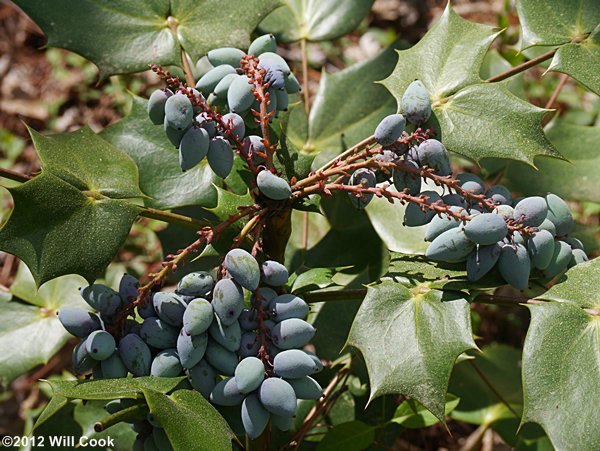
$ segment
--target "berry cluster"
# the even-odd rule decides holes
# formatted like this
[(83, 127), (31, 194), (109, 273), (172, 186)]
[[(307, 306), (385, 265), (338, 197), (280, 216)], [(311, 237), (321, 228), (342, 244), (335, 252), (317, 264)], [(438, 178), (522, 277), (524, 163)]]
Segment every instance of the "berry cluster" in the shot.
[[(73, 351), (73, 366), (76, 372), (93, 371), (93, 378), (124, 378), (130, 373), (135, 377), (144, 376), (177, 377), (184, 373), (188, 376), (191, 386), (215, 404), (229, 406), (241, 404), (242, 421), (248, 435), (253, 439), (261, 434), (269, 420), (281, 430), (289, 430), (295, 413), (297, 399), (319, 399), (323, 390), (311, 376), (324, 368), (316, 356), (301, 349), (312, 339), (315, 329), (305, 320), (309, 311), (308, 303), (293, 294), (277, 294), (288, 281), (288, 271), (282, 264), (269, 260), (260, 265), (251, 254), (238, 247), (227, 253), (224, 260), (224, 276), (217, 281), (207, 272), (196, 272), (185, 275), (179, 282), (175, 292), (155, 292), (147, 302), (137, 306), (137, 313), (143, 322), (127, 319), (122, 338), (115, 328), (124, 305), (134, 301), (138, 294), (138, 281), (130, 275), (123, 276), (118, 292), (98, 283), (81, 289), (82, 298), (97, 312), (90, 312), (81, 308), (65, 308), (57, 315), (67, 331), (83, 339)], [(246, 306), (244, 289), (250, 296)]]
[(179, 160), (182, 170), (188, 170), (196, 166), (206, 157), (213, 172), (221, 178), (226, 178), (232, 170), (235, 150), (248, 162), (257, 167), (268, 162), (269, 142), (267, 137), (246, 132), (257, 128), (266, 116), (270, 122), (279, 111), (288, 111), (288, 95), (300, 91), (300, 85), (283, 58), (277, 54), (275, 38), (271, 35), (263, 35), (252, 42), (247, 53), (235, 48), (221, 48), (210, 51), (207, 58), (212, 68), (201, 77), (194, 88), (177, 83), (170, 84), (168, 88), (156, 90), (151, 94), (148, 104), (148, 114), (154, 124), (163, 126), (168, 139), (179, 149)]
[[(366, 189), (349, 192), (350, 199), (357, 208), (364, 208), (377, 192), (373, 190), (377, 184), (391, 179), (397, 191), (407, 195), (404, 226), (427, 226), (425, 240), (431, 242), (425, 255), (432, 260), (455, 263), (466, 261), (468, 279), (476, 282), (497, 266), (504, 280), (517, 289), (526, 289), (532, 270), (538, 270), (544, 278), (550, 279), (564, 272), (569, 267), (588, 260), (581, 241), (568, 236), (573, 226), (573, 218), (567, 204), (555, 194), (513, 199), (509, 190), (501, 185), (494, 185), (486, 189), (484, 182), (475, 174), (461, 172), (453, 181), (449, 155), (443, 144), (435, 139), (426, 139), (413, 145), (406, 144), (406, 116), (413, 125), (419, 126), (429, 118), (431, 111), (429, 95), (420, 81), (416, 80), (407, 89), (402, 99), (403, 114), (394, 114), (382, 119), (373, 136), (382, 149), (373, 156), (375, 167), (362, 167), (353, 172), (349, 178), (348, 184)], [(443, 195), (431, 190), (422, 191), (422, 179), (428, 179), (448, 189), (448, 194)]]

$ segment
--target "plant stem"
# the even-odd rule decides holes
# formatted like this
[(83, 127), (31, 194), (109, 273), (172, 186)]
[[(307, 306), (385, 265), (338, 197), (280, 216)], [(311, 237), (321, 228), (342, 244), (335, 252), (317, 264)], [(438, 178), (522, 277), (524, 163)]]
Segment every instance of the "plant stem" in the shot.
[(186, 80), (186, 84), (190, 87), (194, 87), (195, 86), (195, 82), (192, 70), (190, 66), (187, 54), (183, 48), (181, 48), (181, 54), (182, 66), (185, 76)]
[[(553, 109), (555, 103), (559, 95), (563, 88), (566, 84), (570, 76), (566, 74), (561, 74), (557, 85), (550, 98), (546, 104), (544, 109)], [(553, 116), (547, 114), (542, 121), (542, 125), (545, 126), (551, 120)]]
[(521, 417), (513, 408), (504, 398), (500, 393), (492, 384), (486, 376), (475, 363), (473, 360), (467, 360), (484, 383), (494, 394), (508, 409), (515, 417), (516, 419), (520, 419)]
[(319, 291), (307, 292), (302, 294), (304, 300), (308, 303), (325, 302), (329, 301), (348, 300), (363, 299), (367, 292), (367, 288), (359, 288), (355, 289), (347, 289), (327, 291)]
[(308, 67), (307, 44), (306, 39), (301, 39), (301, 48), (302, 62), (303, 84), (303, 94), (305, 110), (308, 116), (310, 110), (310, 105), (309, 103), (310, 99), (308, 85)]
[(490, 83), (501, 81), (526, 70), (539, 64), (553, 57), (559, 48), (555, 48), (537, 57), (522, 63), (492, 77), (488, 78), (485, 82)]
[(94, 430), (97, 432), (101, 432), (110, 427), (118, 423), (123, 421), (141, 416), (142, 414), (146, 414), (149, 410), (148, 406), (140, 400), (140, 404), (135, 405), (121, 410), (100, 421), (96, 422), (94, 425)]
[[(525, 304), (528, 305), (545, 304), (549, 302), (547, 301), (538, 299), (520, 298), (516, 298), (508, 296), (495, 295), (479, 294), (472, 302), (487, 304), (500, 305), (521, 305)], [(589, 314), (595, 316), (600, 316), (600, 308), (583, 308), (584, 311)]]
[(144, 209), (139, 215), (147, 218), (154, 219), (196, 230), (200, 230), (210, 224), (209, 222), (171, 212), (159, 210), (153, 208), (143, 207)]
[(566, 74), (561, 74), (560, 78), (559, 76), (559, 81), (553, 93), (548, 101), (545, 106), (545, 109), (552, 109), (559, 95), (566, 83), (570, 75)]
[(348, 367), (343, 367), (336, 375), (325, 389), (323, 393), (323, 397), (316, 402), (307, 415), (302, 425), (289, 443), (297, 451), (303, 439), (306, 434), (313, 426), (314, 421), (319, 417), (321, 413), (327, 406), (328, 400), (340, 382), (345, 382), (350, 374)]
[(27, 181), (31, 180), (32, 176), (31, 176), (24, 174), (8, 169), (0, 168), (0, 177), (4, 178), (23, 183), (27, 182)]
[(486, 432), (489, 428), (491, 424), (485, 423), (478, 427), (475, 431), (468, 436), (465, 442), (459, 451), (475, 451), (480, 449), (481, 443)]
[(324, 171), (332, 166), (338, 162), (358, 151), (367, 145), (372, 144), (375, 140), (375, 136), (371, 135), (348, 149), (315, 171), (317, 173)]

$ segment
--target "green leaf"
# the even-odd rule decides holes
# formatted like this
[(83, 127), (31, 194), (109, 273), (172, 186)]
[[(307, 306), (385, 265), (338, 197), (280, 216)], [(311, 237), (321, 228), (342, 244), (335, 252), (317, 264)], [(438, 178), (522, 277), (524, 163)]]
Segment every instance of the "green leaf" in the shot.
[(145, 197), (139, 187), (138, 170), (133, 160), (126, 154), (115, 148), (99, 137), (90, 128), (86, 127), (75, 132), (46, 136), (42, 135), (30, 128), (29, 130), (34, 144), (42, 162), (44, 170), (53, 174), (81, 191), (91, 191), (111, 198), (122, 199), (128, 198)]
[(533, 46), (560, 46), (550, 63), (549, 70), (565, 73), (573, 77), (590, 90), (600, 95), (600, 4), (595, 0), (581, 0), (575, 3), (561, 0), (518, 0), (517, 5), (522, 31), (522, 48)]
[(162, 126), (156, 126), (150, 121), (146, 110), (147, 100), (134, 96), (131, 111), (127, 117), (112, 125), (101, 132), (100, 136), (117, 148), (129, 155), (137, 164), (140, 174), (140, 185), (142, 189), (150, 198), (145, 200), (145, 206), (161, 209), (169, 209), (188, 205), (215, 206), (216, 196), (213, 184), (220, 181), (209, 167), (206, 159), (189, 171), (183, 172), (179, 166), (178, 151), (167, 139)]
[[(429, 244), (424, 239), (425, 233), (428, 225), (416, 227), (407, 227), (402, 225), (404, 220), (404, 215), (407, 205), (402, 205), (398, 203), (391, 203), (387, 200), (383, 198), (374, 197), (365, 209), (368, 216), (374, 229), (390, 251), (408, 254), (424, 254)], [(393, 191), (396, 189), (392, 186), (389, 191)]]
[(52, 174), (44, 171), (40, 175), (18, 187), (10, 189), (15, 206), (8, 221), (0, 231), (0, 249), (15, 255), (25, 262), (31, 271), (37, 285), (59, 276), (69, 274), (79, 274), (90, 282), (102, 274), (125, 240), (133, 222), (140, 211), (140, 207), (120, 200), (105, 198), (98, 200), (87, 197), (80, 191)]
[(475, 288), (489, 288), (504, 285), (505, 283), (501, 278), (496, 276), (495, 273), (491, 273), (479, 281), (473, 283), (467, 279), (467, 273), (464, 263), (456, 263), (436, 262), (426, 259), (421, 256), (412, 256), (393, 252), (390, 262), (389, 268), (386, 277), (391, 277), (395, 281), (410, 287), (421, 284), (430, 288), (461, 291), (464, 291)]
[(393, 73), (381, 83), (388, 88), (399, 104), (406, 88), (415, 79), (421, 80), (430, 93), (433, 104), (433, 113), (428, 125), (439, 130), (438, 135), (447, 148), (477, 162), (486, 157), (497, 157), (521, 160), (531, 164), (536, 155), (560, 156), (552, 147), (544, 136), (540, 121), (545, 111), (517, 98), (506, 87), (506, 83), (494, 84), (481, 84), (480, 71), (487, 49), (498, 34), (490, 26), (469, 22), (459, 16), (448, 6), (441, 18), (417, 44), (409, 49), (398, 52), (398, 63)]
[[(206, 210), (213, 214), (216, 218), (218, 222), (222, 222), (228, 219), (232, 215), (238, 213), (238, 207), (252, 206), (254, 202), (248, 191), (243, 195), (240, 195), (230, 192), (216, 186), (217, 198), (217, 203), (215, 208), (207, 208)], [(239, 224), (243, 224), (245, 220), (239, 220)]]
[(75, 3), (69, 0), (56, 0), (51, 3), (44, 0), (16, 0), (17, 4), (41, 27), (48, 37), (48, 45), (65, 48), (85, 57), (98, 65), (102, 78), (112, 74), (144, 71), (150, 63), (165, 65), (179, 65), (181, 61), (181, 46), (196, 60), (213, 48), (230, 46), (245, 47), (250, 43), (250, 34), (261, 20), (278, 5), (278, 0), (207, 0), (199, 3), (189, 0), (128, 0), (117, 2), (102, 0), (80, 0)]
[(315, 347), (316, 352), (320, 358), (327, 359), (334, 361), (342, 355), (347, 338), (353, 322), (361, 303), (361, 299), (349, 299), (345, 300), (337, 300), (333, 302), (326, 302), (321, 305), (313, 322), (313, 326), (319, 331), (314, 337), (311, 342)]
[(386, 272), (389, 258), (389, 253), (368, 223), (364, 227), (354, 230), (337, 230), (333, 229), (328, 232), (315, 244), (305, 251), (288, 246), (286, 254), (286, 262), (290, 262), (292, 269), (303, 265), (307, 267), (324, 267), (328, 266), (341, 267), (352, 267), (345, 271), (350, 280), (339, 280), (343, 275), (341, 271), (336, 274), (335, 283), (348, 286), (351, 282), (355, 285), (372, 282)]
[(375, 438), (375, 427), (366, 424), (360, 421), (352, 421), (345, 423), (339, 424), (333, 427), (322, 440), (317, 447), (317, 451), (336, 451), (342, 449), (346, 451), (359, 451), (368, 448)]
[[(440, 125), (440, 138), (448, 149), (479, 162), (484, 158), (502, 158), (522, 161), (533, 166), (534, 156), (541, 155), (561, 158), (559, 154), (545, 136), (540, 122), (546, 111), (514, 96), (508, 89), (506, 83), (483, 84), (479, 83), (462, 89), (443, 103), (434, 108), (434, 114)], [(498, 136), (503, 136), (499, 141)]]
[(347, 343), (361, 350), (367, 366), (371, 387), (371, 400), (378, 396), (399, 393), (412, 397), (422, 404), (440, 420), (444, 421), (445, 397), (452, 368), (457, 357), (466, 350), (476, 348), (471, 334), (469, 305), (466, 300), (450, 293), (430, 289), (422, 285), (410, 289), (401, 284), (386, 281), (369, 289), (351, 328)]
[(305, 152), (301, 147), (297, 147), (305, 142), (307, 130), (306, 117), (304, 106), (301, 102), (297, 102), (291, 105), (289, 111), (284, 115), (280, 115), (280, 120), (275, 124), (274, 131), (278, 134), (279, 146), (274, 156), (274, 161), (275, 167), (288, 181), (295, 177), (300, 180), (308, 176), (311, 170), (311, 166), (316, 155)]
[(370, 10), (373, 0), (348, 0), (341, 2), (334, 0), (285, 0), (285, 4), (268, 15), (259, 26), (262, 31), (275, 34), (278, 40), (283, 43), (288, 43), (305, 39), (309, 41), (316, 41), (333, 40), (350, 32), (357, 27)]
[(488, 48), (497, 35), (493, 27), (468, 21), (456, 14), (449, 5), (437, 22), (417, 44), (406, 50), (398, 51), (398, 61), (394, 72), (382, 82), (390, 91), (399, 103), (405, 90), (412, 81), (419, 79), (427, 88), (431, 96), (432, 101), (438, 101), (470, 85), (481, 82), (479, 71)]
[(73, 419), (82, 427), (82, 436), (87, 436), (89, 441), (110, 438), (114, 440), (114, 451), (131, 451), (137, 434), (133, 429), (130, 424), (123, 422), (118, 423), (99, 433), (94, 431), (94, 425), (99, 421), (101, 421), (111, 415), (104, 409), (105, 401), (89, 401), (85, 403), (79, 402), (74, 406)]
[(578, 307), (564, 303), (551, 302), (544, 304), (528, 305), (532, 316), (531, 322), (525, 341), (523, 352), (523, 375), (524, 411), (522, 423), (535, 422), (543, 427), (556, 449), (575, 450), (584, 450), (600, 449), (600, 417), (597, 412), (600, 401), (600, 393), (597, 389), (600, 384), (600, 317), (590, 315)]
[(589, 37), (580, 43), (572, 43), (566, 44), (560, 47), (554, 57), (549, 67), (549, 70), (560, 72), (572, 76), (585, 87), (600, 96), (600, 24)]
[(235, 437), (228, 424), (209, 402), (197, 391), (189, 390), (178, 390), (170, 395), (162, 394), (150, 389), (144, 389), (144, 394), (151, 412), (156, 419), (161, 423), (175, 451), (198, 449), (198, 445), (203, 449), (214, 451), (232, 449), (232, 441)]
[(58, 396), (70, 399), (97, 400), (108, 400), (126, 398), (135, 399), (140, 397), (144, 390), (150, 390), (156, 393), (163, 394), (167, 393), (175, 389), (181, 382), (185, 380), (185, 377), (170, 378), (151, 376), (142, 377), (113, 379), (87, 380), (54, 380), (48, 381), (52, 387), (54, 396)]
[[(512, 65), (495, 49), (491, 49), (486, 54), (480, 70), (480, 77), (483, 79), (487, 79), (499, 74), (512, 68)], [(523, 73), (519, 73), (509, 78), (506, 83), (509, 90), (518, 97), (523, 99), (527, 99), (527, 95), (525, 90)]]
[(559, 45), (567, 43), (574, 39), (594, 30), (600, 21), (600, 3), (594, 0), (579, 0), (575, 2), (560, 0), (518, 0), (516, 4), (522, 31), (522, 48), (534, 45)]
[(379, 121), (385, 116), (395, 112), (396, 106), (393, 99), (384, 87), (374, 82), (389, 75), (394, 67), (395, 57), (394, 47), (390, 47), (375, 57), (347, 68), (334, 74), (323, 73), (311, 110), (307, 132), (304, 111), (292, 112), (289, 121), (287, 139), (292, 145), (307, 152), (321, 152), (313, 164), (318, 166), (337, 155), (347, 148), (372, 135)]
[(508, 346), (499, 344), (494, 344), (482, 348), (481, 353), (475, 352), (469, 353), (474, 359), (467, 360), (457, 364), (450, 380), (449, 391), (457, 395), (461, 401), (451, 415), (453, 419), (479, 425), (490, 425), (502, 419), (519, 420), (522, 411), (523, 399), (521, 383), (521, 352)]
[(51, 386), (53, 394), (51, 400), (35, 423), (34, 430), (50, 419), (66, 405), (68, 400), (76, 399), (102, 401), (125, 398), (136, 399), (143, 397), (143, 390), (151, 390), (156, 393), (167, 393), (175, 389), (186, 378), (166, 378), (153, 376), (147, 377), (94, 380), (51, 380), (45, 381)]
[(53, 417), (67, 405), (68, 399), (62, 396), (57, 395), (51, 397), (50, 400), (40, 415), (37, 419), (33, 427), (33, 431), (34, 431)]
[(4, 385), (16, 377), (30, 370), (36, 366), (45, 363), (62, 348), (70, 336), (63, 328), (54, 311), (46, 307), (30, 306), (17, 301), (0, 301), (0, 350), (0, 384)]
[(576, 125), (557, 120), (546, 129), (547, 137), (558, 150), (568, 161), (564, 161), (553, 158), (541, 157), (536, 159), (537, 171), (523, 164), (517, 163), (510, 163), (505, 174), (511, 183), (511, 187), (525, 195), (543, 195), (552, 192), (564, 198), (600, 202), (600, 192), (598, 188), (597, 177), (600, 172), (600, 156), (597, 151), (597, 144), (600, 140), (600, 127)]
[(177, 33), (182, 46), (195, 60), (206, 54), (212, 49), (222, 47), (234, 47), (246, 50), (250, 43), (251, 34), (262, 20), (272, 11), (281, 4), (281, 0), (207, 0), (200, 2), (193, 0), (170, 0), (171, 8), (171, 13), (178, 21)]
[(600, 308), (600, 293), (597, 288), (598, 282), (600, 279), (600, 257), (570, 268), (567, 272), (552, 288), (538, 297), (540, 299), (556, 301), (570, 304), (584, 308)]
[(356, 403), (353, 395), (347, 391), (345, 391), (339, 395), (335, 403), (327, 415), (330, 422), (333, 426), (343, 423), (354, 421), (356, 416)]
[(291, 291), (296, 294), (302, 293), (308, 291), (320, 289), (334, 285), (332, 278), (335, 272), (333, 268), (312, 268), (298, 275), (293, 284), (292, 290)]
[(47, 282), (38, 288), (30, 271), (26, 265), (21, 263), (18, 268), (17, 273), (10, 289), (11, 293), (16, 297), (28, 303), (47, 309), (55, 311), (62, 307), (73, 306), (89, 309), (91, 308), (83, 299), (79, 292), (79, 288), (87, 285), (86, 281), (82, 277), (74, 275), (68, 275), (57, 278)]
[[(396, 410), (393, 417), (390, 421), (409, 429), (417, 429), (431, 426), (438, 423), (439, 421), (436, 417), (431, 414), (428, 410), (415, 400), (409, 399), (401, 403)], [(456, 407), (459, 403), (460, 399), (453, 395), (447, 393), (446, 397), (445, 408), (445, 415), (448, 416)]]
[(63, 276), (43, 284), (38, 290), (32, 275), (26, 265), (21, 262), (11, 288), (11, 292), (14, 297), (33, 305), (34, 307), (23, 304), (15, 299), (11, 302), (0, 300), (0, 345), (4, 351), (0, 356), (0, 382), (6, 382), (40, 364), (45, 363), (62, 348), (70, 337), (55, 315), (60, 308), (67, 306), (76, 306), (89, 309), (89, 305), (80, 297), (78, 288), (86, 284), (82, 277), (71, 275)]

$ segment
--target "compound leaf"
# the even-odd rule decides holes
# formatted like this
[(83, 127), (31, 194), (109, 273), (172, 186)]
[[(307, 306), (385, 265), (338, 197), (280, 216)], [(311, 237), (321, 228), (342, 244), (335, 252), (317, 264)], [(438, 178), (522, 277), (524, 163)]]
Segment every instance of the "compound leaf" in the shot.
[(382, 82), (390, 91), (399, 103), (405, 90), (413, 80), (418, 79), (427, 87), (433, 101), (437, 101), (455, 93), (462, 88), (481, 81), (479, 71), (488, 48), (497, 35), (493, 27), (468, 21), (456, 14), (449, 5), (437, 22), (417, 44), (406, 50), (398, 51), (398, 61), (394, 72)]
[(401, 393), (417, 400), (436, 416), (440, 421), (444, 421), (445, 398), (451, 371), (457, 357), (466, 350), (476, 348), (471, 334), (469, 304), (458, 295), (431, 289), (424, 284), (409, 288), (398, 283), (385, 281), (373, 287), (370, 287), (353, 323), (347, 342), (361, 351), (367, 366), (371, 387), (371, 400), (380, 395)]
[(150, 390), (162, 394), (167, 393), (175, 389), (186, 377), (181, 377), (171, 378), (151, 376), (143, 377), (96, 380), (53, 380), (49, 381), (55, 396), (59, 396), (70, 399), (97, 400), (108, 400), (122, 398), (129, 398), (133, 399), (141, 397), (143, 390)]
[(564, 44), (558, 50), (549, 66), (549, 70), (555, 71), (567, 74), (573, 77), (585, 87), (600, 96), (600, 24), (590, 36), (581, 42)]

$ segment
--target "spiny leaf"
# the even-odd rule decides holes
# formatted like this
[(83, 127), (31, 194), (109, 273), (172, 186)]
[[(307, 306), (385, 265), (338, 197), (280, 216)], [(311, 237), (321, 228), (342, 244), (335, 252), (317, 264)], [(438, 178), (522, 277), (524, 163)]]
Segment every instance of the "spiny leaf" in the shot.
[(398, 61), (394, 72), (382, 82), (394, 96), (399, 104), (405, 90), (413, 80), (418, 79), (426, 86), (431, 96), (432, 101), (437, 101), (455, 93), (461, 89), (470, 85), (481, 82), (479, 71), (488, 48), (498, 33), (494, 31), (493, 27), (468, 21), (457, 15), (449, 5), (437, 22), (417, 44), (406, 50), (398, 50)]
[(98, 200), (85, 196), (81, 191), (48, 172), (44, 171), (40, 175), (18, 187), (10, 189), (15, 206), (8, 221), (0, 231), (0, 249), (17, 256), (27, 264), (38, 286), (51, 279), (68, 274), (78, 274), (91, 282), (102, 273), (122, 245), (136, 217), (141, 210), (138, 206), (117, 199), (103, 198)]
[(208, 165), (205, 159), (193, 169), (183, 172), (179, 166), (177, 149), (170, 143), (166, 137), (162, 126), (156, 126), (150, 121), (146, 110), (147, 100), (133, 95), (132, 109), (127, 117), (112, 125), (101, 132), (100, 136), (117, 148), (123, 151), (133, 159), (139, 168), (141, 189), (150, 197), (144, 200), (146, 206), (161, 209), (169, 209), (189, 205), (214, 206), (216, 199), (213, 184), (220, 182)]
[(107, 400), (125, 398), (135, 399), (140, 398), (144, 390), (148, 389), (158, 393), (165, 394), (175, 389), (186, 377), (165, 378), (167, 377), (146, 376), (144, 377), (113, 379), (89, 380), (55, 380), (49, 381), (55, 396), (59, 396), (71, 399), (96, 400)]
[(444, 421), (445, 396), (451, 371), (457, 357), (466, 350), (476, 348), (471, 334), (468, 302), (459, 296), (428, 288), (423, 284), (410, 289), (401, 284), (386, 281), (369, 289), (351, 328), (347, 343), (361, 350), (368, 369), (371, 387), (371, 400), (380, 395), (401, 393), (417, 400), (435, 415), (440, 421)]
[(600, 317), (590, 315), (579, 307), (566, 303), (550, 302), (542, 304), (528, 305), (532, 316), (523, 351), (523, 376), (524, 410), (522, 423), (535, 422), (543, 427), (556, 449), (563, 450), (585, 450), (600, 449), (600, 417), (597, 412), (600, 401), (600, 393), (597, 388), (600, 384)]
[(434, 128), (448, 149), (461, 154), (478, 162), (485, 157), (494, 157), (516, 159), (532, 165), (535, 155), (560, 156), (545, 138), (540, 122), (544, 110), (529, 104), (513, 95), (504, 84), (484, 84), (480, 78), (480, 69), (488, 47), (497, 35), (490, 26), (473, 23), (459, 17), (449, 6), (442, 16), (421, 41), (412, 48), (398, 52), (398, 63), (393, 73), (382, 82), (390, 91), (399, 103), (408, 85), (415, 79), (421, 80), (429, 92), (433, 103), (433, 112), (430, 121), (424, 126)]
[(434, 108), (434, 114), (440, 125), (440, 138), (448, 149), (479, 162), (483, 158), (505, 158), (521, 161), (533, 165), (535, 155), (542, 155), (560, 158), (559, 154), (545, 136), (540, 122), (546, 111), (516, 97), (507, 89), (506, 84), (488, 84), (480, 83), (462, 89), (443, 103)]
[(133, 160), (126, 154), (115, 148), (99, 137), (88, 126), (74, 132), (45, 136), (29, 128), (32, 139), (43, 165), (44, 170), (51, 173), (80, 190), (96, 192), (112, 198), (128, 198), (145, 197), (139, 187), (139, 179), (138, 170)]
[(575, 2), (560, 0), (518, 0), (516, 4), (522, 31), (522, 48), (537, 45), (559, 45), (567, 43), (574, 39), (594, 30), (600, 21), (600, 4), (595, 0), (579, 0)]
[(560, 72), (572, 76), (585, 87), (600, 96), (600, 25), (598, 25), (591, 35), (583, 41), (578, 43), (570, 43), (562, 45), (558, 50), (549, 66), (549, 70)]
[(517, 7), (522, 31), (521, 48), (533, 46), (560, 46), (554, 56), (550, 65), (549, 70), (565, 73), (573, 77), (588, 89), (600, 95), (600, 3), (596, 0), (580, 0), (576, 2), (567, 2), (563, 0), (518, 0)]
[[(55, 0), (51, 2), (44, 0), (15, 0), (17, 4), (42, 28), (48, 37), (48, 45), (65, 48), (86, 57), (98, 66), (103, 77), (113, 74), (143, 71), (152, 63), (167, 65), (179, 65), (181, 61), (180, 47), (184, 49), (196, 60), (213, 48), (230, 46), (244, 48), (250, 44), (250, 34), (262, 19), (279, 4), (278, 0), (207, 0), (200, 2), (185, 0), (126, 0), (118, 2), (106, 0)], [(231, 31), (234, 23), (236, 32)]]

